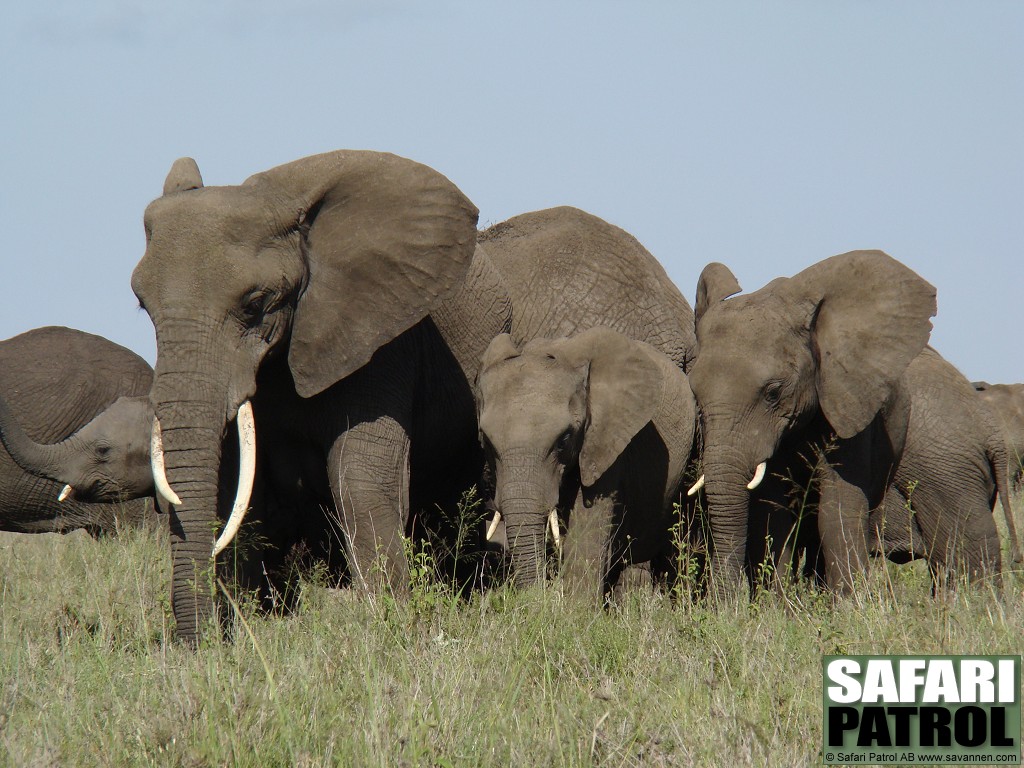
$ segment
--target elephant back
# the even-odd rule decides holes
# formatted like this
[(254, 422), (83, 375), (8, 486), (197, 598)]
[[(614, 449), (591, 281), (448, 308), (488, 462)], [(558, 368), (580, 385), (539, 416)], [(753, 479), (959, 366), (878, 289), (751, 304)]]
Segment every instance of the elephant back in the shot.
[(0, 342), (0, 390), (28, 436), (39, 442), (56, 442), (72, 434), (120, 397), (148, 394), (154, 373), (147, 362), (137, 354), (100, 336), (64, 327), (42, 327)]
[(493, 263), (506, 279), (512, 302), (512, 338), (519, 346), (534, 338), (568, 336), (594, 326), (605, 326), (653, 346), (685, 370), (694, 356), (695, 342), (693, 309), (669, 278), (661, 264), (629, 233), (595, 216), (572, 207), (559, 207), (523, 214), (493, 226), (479, 234), (478, 241), (484, 245)]

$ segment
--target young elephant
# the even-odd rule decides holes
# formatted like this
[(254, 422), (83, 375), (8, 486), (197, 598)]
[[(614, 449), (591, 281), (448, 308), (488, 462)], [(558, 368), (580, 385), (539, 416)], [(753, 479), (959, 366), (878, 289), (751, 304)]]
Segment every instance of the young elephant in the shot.
[(605, 328), (594, 328), (569, 338), (535, 340), (518, 349), (507, 334), (498, 335), (487, 348), (476, 387), (481, 440), (494, 475), (496, 512), (489, 534), (503, 521), (516, 585), (530, 585), (545, 573), (546, 532), (549, 525), (559, 546), (557, 510), (563, 513), (567, 528), (561, 570), (571, 587), (602, 599), (628, 564), (656, 563), (670, 555), (672, 512), (684, 470), (691, 455), (695, 424), (695, 402), (684, 374), (669, 358), (647, 345)]
[(1009, 472), (1014, 489), (1019, 492), (1024, 486), (1024, 384), (989, 384), (985, 382), (974, 382), (973, 385), (980, 398), (989, 406), (1002, 428), (1009, 457)]
[[(912, 401), (904, 451), (882, 503), (870, 512), (868, 551), (899, 563), (918, 558), (927, 559), (936, 587), (961, 578), (997, 577), (1001, 570), (1000, 541), (992, 514), (996, 497), (1000, 499), (1006, 519), (1012, 560), (1020, 563), (1020, 552), (1009, 499), (1005, 448), (999, 428), (962, 374), (929, 346), (909, 365), (902, 378)], [(816, 503), (815, 487), (805, 488), (799, 484), (809, 482), (807, 467), (814, 457), (806, 457), (805, 470), (799, 481), (789, 466), (775, 468), (751, 496), (752, 523), (751, 536), (752, 564), (757, 565), (768, 554), (778, 563), (791, 563), (802, 548), (813, 568), (820, 568), (820, 538), (814, 525), (799, 528), (804, 509), (813, 509)], [(771, 537), (772, 552), (765, 552), (754, 545), (762, 533)], [(791, 491), (788, 501), (781, 498), (787, 487)], [(778, 509), (787, 506), (790, 514)]]

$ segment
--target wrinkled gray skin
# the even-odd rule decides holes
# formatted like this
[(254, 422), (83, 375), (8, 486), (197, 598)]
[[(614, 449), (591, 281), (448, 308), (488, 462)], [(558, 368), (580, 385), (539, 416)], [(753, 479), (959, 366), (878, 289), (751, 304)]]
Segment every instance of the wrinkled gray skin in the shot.
[(571, 589), (602, 601), (626, 565), (645, 564), (656, 569), (669, 561), (672, 545), (673, 501), (679, 501), (679, 485), (692, 451), (696, 407), (684, 373), (671, 360), (651, 346), (605, 328), (593, 328), (569, 338), (535, 339), (519, 349), (505, 333), (493, 339), (484, 356), (476, 390), (481, 440), (495, 479), (494, 505), (501, 513), (516, 585), (529, 585), (544, 577), (548, 512), (558, 507), (567, 527), (561, 569)]
[[(256, 175), (238, 186), (204, 188), (194, 161), (178, 160), (145, 216), (147, 250), (132, 276), (132, 287), (155, 324), (158, 353), (152, 400), (163, 431), (167, 477), (182, 502), (171, 514), (172, 602), (179, 638), (195, 643), (200, 625), (213, 613), (210, 554), (216, 527), (222, 437), (243, 401), (253, 401), (258, 459), (256, 506), (289, 510), (296, 519), (280, 521), (269, 539), (302, 527), (298, 518), (327, 507), (344, 535), (352, 581), (361, 587), (387, 586), (401, 595), (409, 586), (402, 536), (413, 527), (412, 514), (452, 500), (478, 477), (482, 465), (470, 382), (489, 340), (510, 328), (520, 336), (543, 335), (592, 316), (594, 307), (638, 306), (620, 321), (638, 338), (649, 338), (681, 364), (692, 351), (692, 326), (686, 328), (688, 306), (650, 255), (622, 231), (570, 207), (525, 215), (483, 233), (477, 249), (476, 208), (443, 175), (411, 161), (377, 152), (339, 151), (302, 159)], [(508, 280), (523, 258), (572, 277), (581, 288), (572, 301), (549, 306), (545, 287)], [(540, 216), (564, 233), (560, 250), (539, 249), (531, 218)], [(674, 302), (682, 314), (671, 317), (656, 308)]]
[[(1009, 494), (1006, 448), (998, 424), (975, 394), (971, 385), (959, 371), (929, 347), (908, 366), (906, 379), (911, 392), (912, 409), (906, 447), (892, 487), (884, 505), (885, 518), (872, 514), (871, 526), (876, 545), (882, 540), (881, 551), (892, 559), (927, 558), (936, 582), (964, 575), (971, 579), (999, 574), (1001, 568), (1000, 541), (993, 521), (993, 508), (998, 497), (1009, 529), (1011, 558), (1019, 564), (1021, 557)], [(908, 505), (914, 515), (906, 515)]]
[[(1000, 541), (993, 521), (993, 507), (997, 496), (1002, 502), (1010, 533), (1012, 557), (1019, 562), (1020, 551), (1009, 499), (1004, 447), (998, 427), (974, 393), (968, 381), (929, 346), (911, 363), (903, 377), (913, 403), (904, 451), (883, 503), (870, 513), (868, 551), (900, 563), (926, 557), (937, 588), (963, 576), (972, 579), (998, 575), (1001, 569)], [(762, 524), (768, 518), (767, 530), (776, 543), (797, 538), (787, 527), (796, 522), (795, 515), (782, 515), (770, 501), (782, 483), (771, 475), (752, 496)], [(815, 503), (813, 491), (807, 496), (798, 493), (787, 506), (794, 511), (803, 503), (812, 510)], [(802, 545), (812, 561), (818, 548), (817, 535), (808, 537), (805, 530)], [(782, 547), (781, 562), (789, 562), (790, 553)]]
[(711, 578), (716, 592), (735, 592), (741, 583), (750, 527), (750, 493), (746, 488), (760, 462), (768, 462), (768, 472), (804, 471), (800, 455), (815, 456), (817, 446), (831, 445), (827, 462), (819, 462), (814, 474), (820, 494), (817, 528), (822, 543), (825, 579), (830, 587), (844, 591), (852, 587), (854, 576), (866, 567), (869, 511), (881, 503), (904, 448), (910, 415), (910, 399), (903, 373), (927, 342), (936, 305), (934, 287), (880, 251), (858, 251), (823, 260), (791, 278), (779, 278), (754, 293), (728, 299), (741, 288), (727, 267), (716, 263), (705, 268), (698, 283), (696, 313), (698, 353), (688, 375), (702, 415), (704, 446), (703, 463), (713, 546)]
[[(152, 520), (155, 513), (151, 497), (152, 481), (148, 466), (148, 445), (136, 445), (139, 417), (143, 420), (153, 370), (140, 356), (102, 337), (63, 327), (44, 327), (0, 342), (0, 436), (5, 444), (0, 450), (0, 529), (19, 532), (63, 532), (83, 528), (94, 534), (114, 531), (118, 521), (131, 526)], [(57, 499), (65, 483), (72, 483), (75, 492), (61, 503)], [(148, 442), (148, 424), (141, 431)], [(30, 470), (20, 467), (13, 454)]]
[(1009, 471), (1014, 490), (1019, 492), (1024, 486), (1024, 384), (989, 384), (985, 382), (974, 382), (973, 385), (980, 398), (990, 407), (1003, 431), (1009, 458)]
[(153, 412), (148, 395), (119, 398), (72, 435), (56, 444), (37, 443), (27, 436), (0, 394), (0, 437), (12, 458), (26, 471), (72, 488), (70, 498), (88, 503), (108, 503), (154, 496), (155, 491), (150, 462), (150, 443)]

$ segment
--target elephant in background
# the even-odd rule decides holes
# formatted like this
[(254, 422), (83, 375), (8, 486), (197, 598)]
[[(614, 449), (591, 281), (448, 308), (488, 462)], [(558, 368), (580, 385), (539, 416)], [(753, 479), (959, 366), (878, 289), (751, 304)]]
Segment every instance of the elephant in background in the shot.
[(7, 450), (0, 450), (0, 529), (19, 533), (66, 532), (83, 527), (93, 535), (114, 532), (118, 523), (140, 525), (154, 520), (156, 509), (151, 495), (152, 481), (148, 462), (150, 413), (147, 396), (154, 372), (140, 356), (104, 338), (65, 327), (43, 327), (0, 342), (0, 435)]
[(592, 328), (569, 338), (535, 339), (519, 348), (507, 333), (495, 337), (484, 355), (476, 389), (481, 441), (495, 481), (495, 514), (490, 531), (503, 522), (516, 585), (529, 585), (546, 576), (546, 529), (549, 524), (557, 542), (560, 530), (556, 509), (561, 511), (567, 527), (560, 572), (572, 590), (602, 601), (627, 566), (645, 563), (654, 571), (665, 571), (672, 555), (672, 526), (680, 521), (673, 508), (684, 471), (692, 454), (696, 408), (685, 375), (673, 361), (652, 347), (605, 328)]
[[(925, 556), (937, 583), (963, 576), (973, 579), (1001, 573), (1000, 540), (994, 524), (993, 509), (998, 497), (1007, 526), (1012, 561), (1021, 563), (1021, 552), (1009, 494), (1007, 450), (998, 424), (976, 396), (970, 383), (958, 370), (929, 346), (907, 367), (906, 380), (911, 393), (912, 410), (906, 445), (892, 488), (884, 506), (885, 517), (872, 516), (872, 530), (882, 545), (882, 552), (892, 559)], [(890, 515), (893, 504), (914, 514)], [(893, 530), (892, 520), (902, 521)]]
[[(817, 532), (821, 542), (825, 579), (830, 588), (846, 591), (867, 564), (869, 511), (881, 504), (904, 450), (910, 418), (910, 394), (904, 375), (908, 366), (926, 346), (936, 305), (934, 288), (905, 266), (880, 251), (856, 251), (826, 259), (789, 278), (778, 278), (754, 293), (729, 299), (741, 287), (724, 264), (708, 264), (699, 278), (695, 310), (698, 351), (688, 376), (699, 406), (704, 436), (703, 476), (694, 487), (705, 484), (712, 541), (711, 584), (715, 591), (735, 592), (742, 580), (751, 521), (750, 493), (763, 481), (769, 461), (773, 474), (812, 473), (818, 495)], [(827, 445), (827, 460), (814, 460)]]
[(1015, 491), (1019, 492), (1024, 485), (1024, 384), (989, 384), (985, 382), (974, 382), (973, 386), (982, 400), (987, 403), (1003, 430), (1009, 457), (1009, 469), (1012, 483)]
[[(920, 558), (927, 558), (935, 587), (940, 588), (963, 577), (971, 580), (1001, 573), (1000, 542), (992, 516), (996, 497), (1000, 499), (1008, 529), (1011, 558), (1018, 563), (1022, 557), (1011, 509), (1005, 465), (1006, 453), (998, 428), (961, 373), (928, 346), (908, 367), (903, 377), (911, 398), (910, 418), (903, 454), (882, 504), (872, 510), (869, 522), (868, 552), (901, 563)], [(795, 527), (804, 522), (797, 513), (800, 506), (813, 511), (816, 504), (813, 483), (808, 494), (798, 485), (795, 504), (790, 496), (789, 514), (779, 510), (779, 478), (769, 476), (752, 495), (752, 508), (758, 508), (760, 525), (752, 539), (770, 536), (777, 542), (770, 554), (752, 547), (754, 562), (759, 554), (767, 554), (783, 563), (794, 562), (793, 553), (802, 548), (807, 561), (820, 569), (820, 538), (814, 525), (805, 526), (802, 537)]]
[[(194, 160), (177, 160), (165, 181), (164, 193), (145, 212), (146, 252), (133, 273), (131, 286), (156, 327), (158, 358), (151, 397), (156, 413), (153, 464), (158, 486), (171, 502), (172, 602), (178, 637), (194, 644), (204, 621), (213, 615), (213, 545), (223, 467), (222, 440), (231, 421), (257, 435), (241, 453), (238, 488), (227, 530), (250, 505), (250, 488), (262, 510), (279, 510), (273, 539), (292, 535), (327, 509), (342, 534), (349, 573), (357, 587), (409, 589), (403, 537), (416, 526), (418, 512), (451, 502), (479, 477), (482, 464), (471, 384), (483, 352), (496, 334), (512, 330), (516, 339), (559, 331), (595, 314), (593, 308), (638, 304), (619, 329), (651, 342), (685, 362), (693, 347), (688, 305), (650, 255), (621, 230), (570, 207), (518, 217), (477, 237), (477, 208), (442, 174), (409, 160), (378, 152), (337, 151), (298, 160), (255, 175), (239, 186), (205, 187)], [(516, 281), (519, 262), (531, 259), (581, 288), (553, 306), (545, 287)], [(532, 221), (564, 227), (555, 244), (537, 234)], [(679, 306), (679, 316), (667, 316), (661, 306)]]

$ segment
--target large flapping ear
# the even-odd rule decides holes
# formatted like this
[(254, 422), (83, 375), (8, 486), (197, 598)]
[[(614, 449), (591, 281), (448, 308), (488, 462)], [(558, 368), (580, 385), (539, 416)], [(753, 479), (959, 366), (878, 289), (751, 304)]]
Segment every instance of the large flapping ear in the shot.
[(718, 262), (708, 264), (703, 270), (698, 281), (695, 300), (695, 320), (697, 323), (709, 307), (742, 290), (736, 278), (727, 266)]
[(849, 438), (866, 428), (891, 394), (895, 385), (910, 363), (926, 346), (932, 328), (930, 318), (936, 314), (936, 289), (910, 269), (881, 251), (854, 251), (824, 260), (799, 273), (790, 280), (786, 290), (794, 290), (814, 307), (809, 318), (810, 337), (818, 364), (817, 392), (822, 411), (839, 437)]
[(477, 209), (448, 178), (426, 166), (389, 154), (365, 151), (341, 151), (305, 158), (251, 177), (245, 184), (269, 187), (277, 201), (293, 211), (308, 263), (308, 280), (294, 316), (289, 359), (297, 391), (304, 397), (315, 395), (367, 363), (376, 350), (421, 320), (463, 280), (472, 259), (476, 238)]
[(187, 157), (181, 157), (174, 162), (165, 180), (163, 188), (163, 195), (167, 195), (172, 193), (202, 188), (203, 182), (197, 163), (194, 159)]
[(660, 369), (639, 343), (618, 332), (599, 327), (590, 329), (562, 342), (556, 352), (572, 364), (581, 365), (589, 361), (589, 420), (579, 458), (581, 482), (586, 487), (592, 486), (609, 468), (639, 431), (650, 422), (661, 402), (663, 382)]

